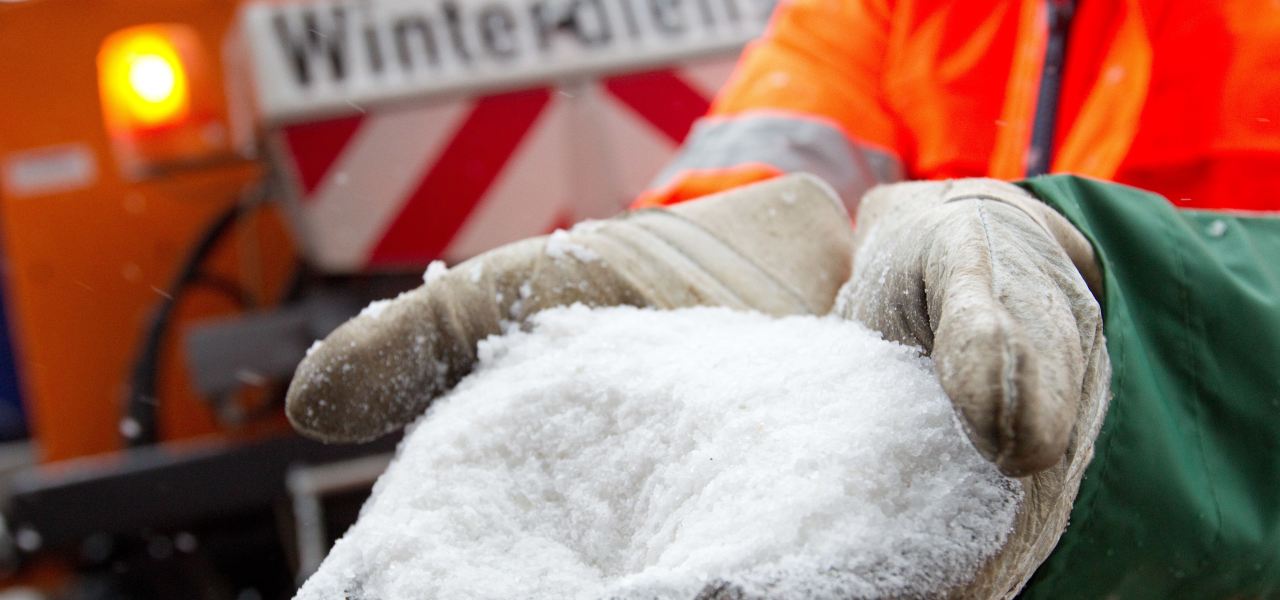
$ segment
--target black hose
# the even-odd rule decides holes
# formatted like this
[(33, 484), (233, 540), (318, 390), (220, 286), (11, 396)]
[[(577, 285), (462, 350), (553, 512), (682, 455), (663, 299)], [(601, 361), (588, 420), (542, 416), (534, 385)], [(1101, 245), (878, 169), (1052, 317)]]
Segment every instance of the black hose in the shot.
[[(129, 382), (124, 416), (119, 428), (128, 448), (154, 444), (158, 438), (156, 419), (157, 405), (157, 384), (160, 358), (164, 337), (178, 302), (186, 290), (194, 283), (212, 281), (201, 270), (201, 265), (223, 237), (245, 216), (264, 204), (267, 200), (270, 178), (265, 178), (262, 182), (244, 192), (240, 199), (212, 220), (192, 247), (167, 290), (167, 293), (152, 313), (145, 330), (141, 347), (134, 362)], [(238, 294), (242, 300), (248, 295)]]

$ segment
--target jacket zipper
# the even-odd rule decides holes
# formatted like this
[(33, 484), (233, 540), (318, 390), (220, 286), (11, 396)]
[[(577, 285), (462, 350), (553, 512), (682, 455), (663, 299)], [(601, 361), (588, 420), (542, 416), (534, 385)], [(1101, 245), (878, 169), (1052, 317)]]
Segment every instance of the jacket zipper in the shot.
[(1032, 138), (1026, 161), (1026, 173), (1028, 177), (1046, 174), (1052, 163), (1052, 153), (1065, 58), (1066, 45), (1075, 9), (1076, 0), (1048, 0), (1048, 38), (1046, 46), (1046, 53), (1033, 124)]

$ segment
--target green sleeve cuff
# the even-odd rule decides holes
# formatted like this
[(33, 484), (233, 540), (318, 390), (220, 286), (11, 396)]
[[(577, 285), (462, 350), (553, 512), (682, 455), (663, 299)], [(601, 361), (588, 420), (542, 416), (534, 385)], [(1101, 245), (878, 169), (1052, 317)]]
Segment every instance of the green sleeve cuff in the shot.
[(1023, 593), (1027, 598), (1168, 598), (1267, 597), (1280, 594), (1280, 219), (1176, 210), (1166, 199), (1137, 189), (1070, 176), (1048, 176), (1019, 184), (1066, 216), (1093, 244), (1104, 272), (1104, 328), (1113, 369), (1111, 405), (1062, 540)]

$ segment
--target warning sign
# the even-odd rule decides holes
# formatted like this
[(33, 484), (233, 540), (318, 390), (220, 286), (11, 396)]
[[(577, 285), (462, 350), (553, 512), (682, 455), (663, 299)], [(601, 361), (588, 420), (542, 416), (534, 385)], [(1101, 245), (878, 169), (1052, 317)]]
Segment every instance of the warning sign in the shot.
[(269, 122), (292, 122), (350, 110), (351, 106), (436, 95), (519, 87), (559, 79), (627, 72), (738, 48), (763, 30), (774, 0), (329, 0), (300, 4), (252, 3), (242, 9), (240, 25), (250, 54), (260, 115)]

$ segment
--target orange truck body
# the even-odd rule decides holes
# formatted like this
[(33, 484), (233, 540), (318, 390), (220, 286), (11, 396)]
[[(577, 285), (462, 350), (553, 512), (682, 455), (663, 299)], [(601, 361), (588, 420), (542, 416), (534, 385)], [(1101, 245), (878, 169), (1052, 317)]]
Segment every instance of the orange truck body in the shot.
[[(42, 462), (108, 452), (123, 447), (119, 427), (127, 377), (149, 315), (187, 251), (208, 221), (236, 200), (237, 194), (262, 175), (262, 165), (230, 157), (152, 177), (132, 179), (124, 173), (113, 154), (99, 99), (96, 56), (105, 37), (116, 31), (137, 24), (177, 22), (195, 29), (203, 47), (210, 87), (221, 91), (220, 44), (234, 18), (237, 2), (210, 0), (41, 0), (0, 7), (0, 161), (7, 183), (0, 191), (0, 212), (9, 314), (29, 421)], [(181, 301), (161, 360), (158, 426), (166, 440), (214, 434), (219, 431), (212, 412), (190, 388), (178, 337), (187, 322), (240, 310), (223, 295), (196, 288)], [(266, 304), (276, 297), (294, 265), (294, 249), (279, 217), (264, 211), (223, 244), (208, 263), (211, 270), (239, 282)], [(59, 153), (83, 157), (79, 174), (38, 189), (18, 189), (15, 170), (46, 155), (56, 162)], [(216, 92), (200, 99), (211, 110), (215, 126), (226, 117), (225, 95)]]
[[(189, 251), (210, 223), (248, 189), (273, 176), (282, 199), (237, 225), (210, 256), (205, 269), (247, 291), (259, 309), (275, 305), (300, 260), (325, 275), (348, 276), (423, 268), (431, 259), (459, 260), (506, 242), (621, 210), (665, 163), (729, 73), (740, 45), (763, 29), (770, 0), (700, 0), (677, 12), (603, 25), (610, 14), (650, 14), (642, 0), (577, 3), (525, 0), (480, 5), (456, 0), (177, 1), (173, 0), (34, 0), (0, 7), (0, 211), (9, 314), (30, 425), (44, 462), (118, 450), (130, 423), (121, 421), (133, 363), (142, 347), (144, 329)], [(196, 321), (244, 310), (224, 292), (194, 285), (179, 297), (159, 361), (157, 428), (163, 441), (206, 435), (252, 435), (286, 428), (281, 417), (227, 431), (193, 390), (181, 342), (183, 331)], [(178, 120), (130, 130), (117, 93), (144, 89), (109, 73), (134, 73), (125, 29), (173, 31), (174, 53), (193, 55), (179, 86), (191, 93)], [(411, 25), (435, 22), (484, 28), (500, 10), (524, 45), (464, 47), (461, 33), (426, 61), (409, 56)], [(347, 67), (328, 69), (332, 40), (350, 40)], [(402, 49), (397, 61), (376, 60), (379, 44)], [(125, 69), (103, 57), (130, 55)], [(354, 40), (376, 39), (382, 41), (362, 49)], [(537, 15), (564, 10), (553, 22)]]

